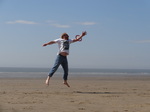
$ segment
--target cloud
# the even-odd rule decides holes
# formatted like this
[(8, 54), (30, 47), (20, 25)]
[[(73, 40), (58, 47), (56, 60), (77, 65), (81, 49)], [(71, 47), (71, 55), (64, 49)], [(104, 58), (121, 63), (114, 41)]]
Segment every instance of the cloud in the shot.
[(54, 20), (48, 20), (45, 22), (52, 26), (59, 28), (70, 28), (72, 26), (68, 25), (60, 24), (56, 21)]
[[(48, 20), (45, 22), (52, 26), (59, 28), (70, 28), (71, 26), (70, 25), (60, 24), (56, 21), (52, 20)], [(77, 24), (87, 26), (98, 24), (95, 22), (77, 22), (74, 24)]]
[(136, 43), (142, 43), (140, 44), (145, 43), (150, 43), (150, 40), (139, 40), (135, 41), (132, 42)]
[(52, 26), (60, 28), (70, 28), (70, 26), (68, 25), (54, 24), (52, 24)]
[(15, 20), (17, 21), (9, 21), (5, 23), (7, 24), (38, 24), (38, 23), (31, 21), (19, 20)]
[(81, 22), (77, 24), (88, 26), (86, 25), (95, 25), (97, 23), (95, 22)]

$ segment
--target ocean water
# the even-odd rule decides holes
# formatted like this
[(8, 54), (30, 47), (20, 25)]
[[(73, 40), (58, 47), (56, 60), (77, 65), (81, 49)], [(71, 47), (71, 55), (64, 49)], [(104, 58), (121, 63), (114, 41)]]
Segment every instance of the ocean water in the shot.
[[(114, 75), (120, 75), (118, 76), (125, 75), (149, 75), (150, 77), (150, 69), (82, 69), (74, 68), (70, 68), (69, 71), (69, 75), (72, 76), (86, 76), (84, 77), (89, 76), (94, 76), (109, 75), (113, 76)], [(11, 67), (0, 67), (0, 78), (43, 78), (47, 77), (48, 73), (50, 70), (50, 68), (27, 68)], [(60, 67), (54, 75), (58, 76), (63, 75), (63, 71)]]

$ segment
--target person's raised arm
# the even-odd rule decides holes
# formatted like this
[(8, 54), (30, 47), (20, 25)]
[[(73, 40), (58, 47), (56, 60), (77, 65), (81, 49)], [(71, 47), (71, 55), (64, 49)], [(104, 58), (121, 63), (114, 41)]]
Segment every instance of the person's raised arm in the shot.
[(49, 45), (56, 43), (55, 41), (51, 41), (42, 45), (44, 46), (42, 47)]
[(72, 41), (75, 42), (80, 41), (80, 39), (83, 39), (81, 38), (87, 34), (87, 32), (86, 31), (82, 32), (82, 34), (77, 38)]

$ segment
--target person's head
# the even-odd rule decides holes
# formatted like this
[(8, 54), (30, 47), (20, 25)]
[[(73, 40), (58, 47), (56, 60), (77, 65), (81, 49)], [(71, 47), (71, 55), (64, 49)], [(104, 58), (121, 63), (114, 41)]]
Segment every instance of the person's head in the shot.
[(69, 39), (69, 35), (67, 33), (63, 33), (61, 36), (62, 39), (68, 40)]

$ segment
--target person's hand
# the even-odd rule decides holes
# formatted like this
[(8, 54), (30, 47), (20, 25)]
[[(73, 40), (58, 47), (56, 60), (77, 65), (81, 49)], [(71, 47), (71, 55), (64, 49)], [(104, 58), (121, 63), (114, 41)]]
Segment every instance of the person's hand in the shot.
[(43, 48), (45, 46), (47, 46), (47, 44), (43, 44)]
[(88, 33), (85, 31), (83, 33), (82, 31), (82, 36), (84, 36)]

